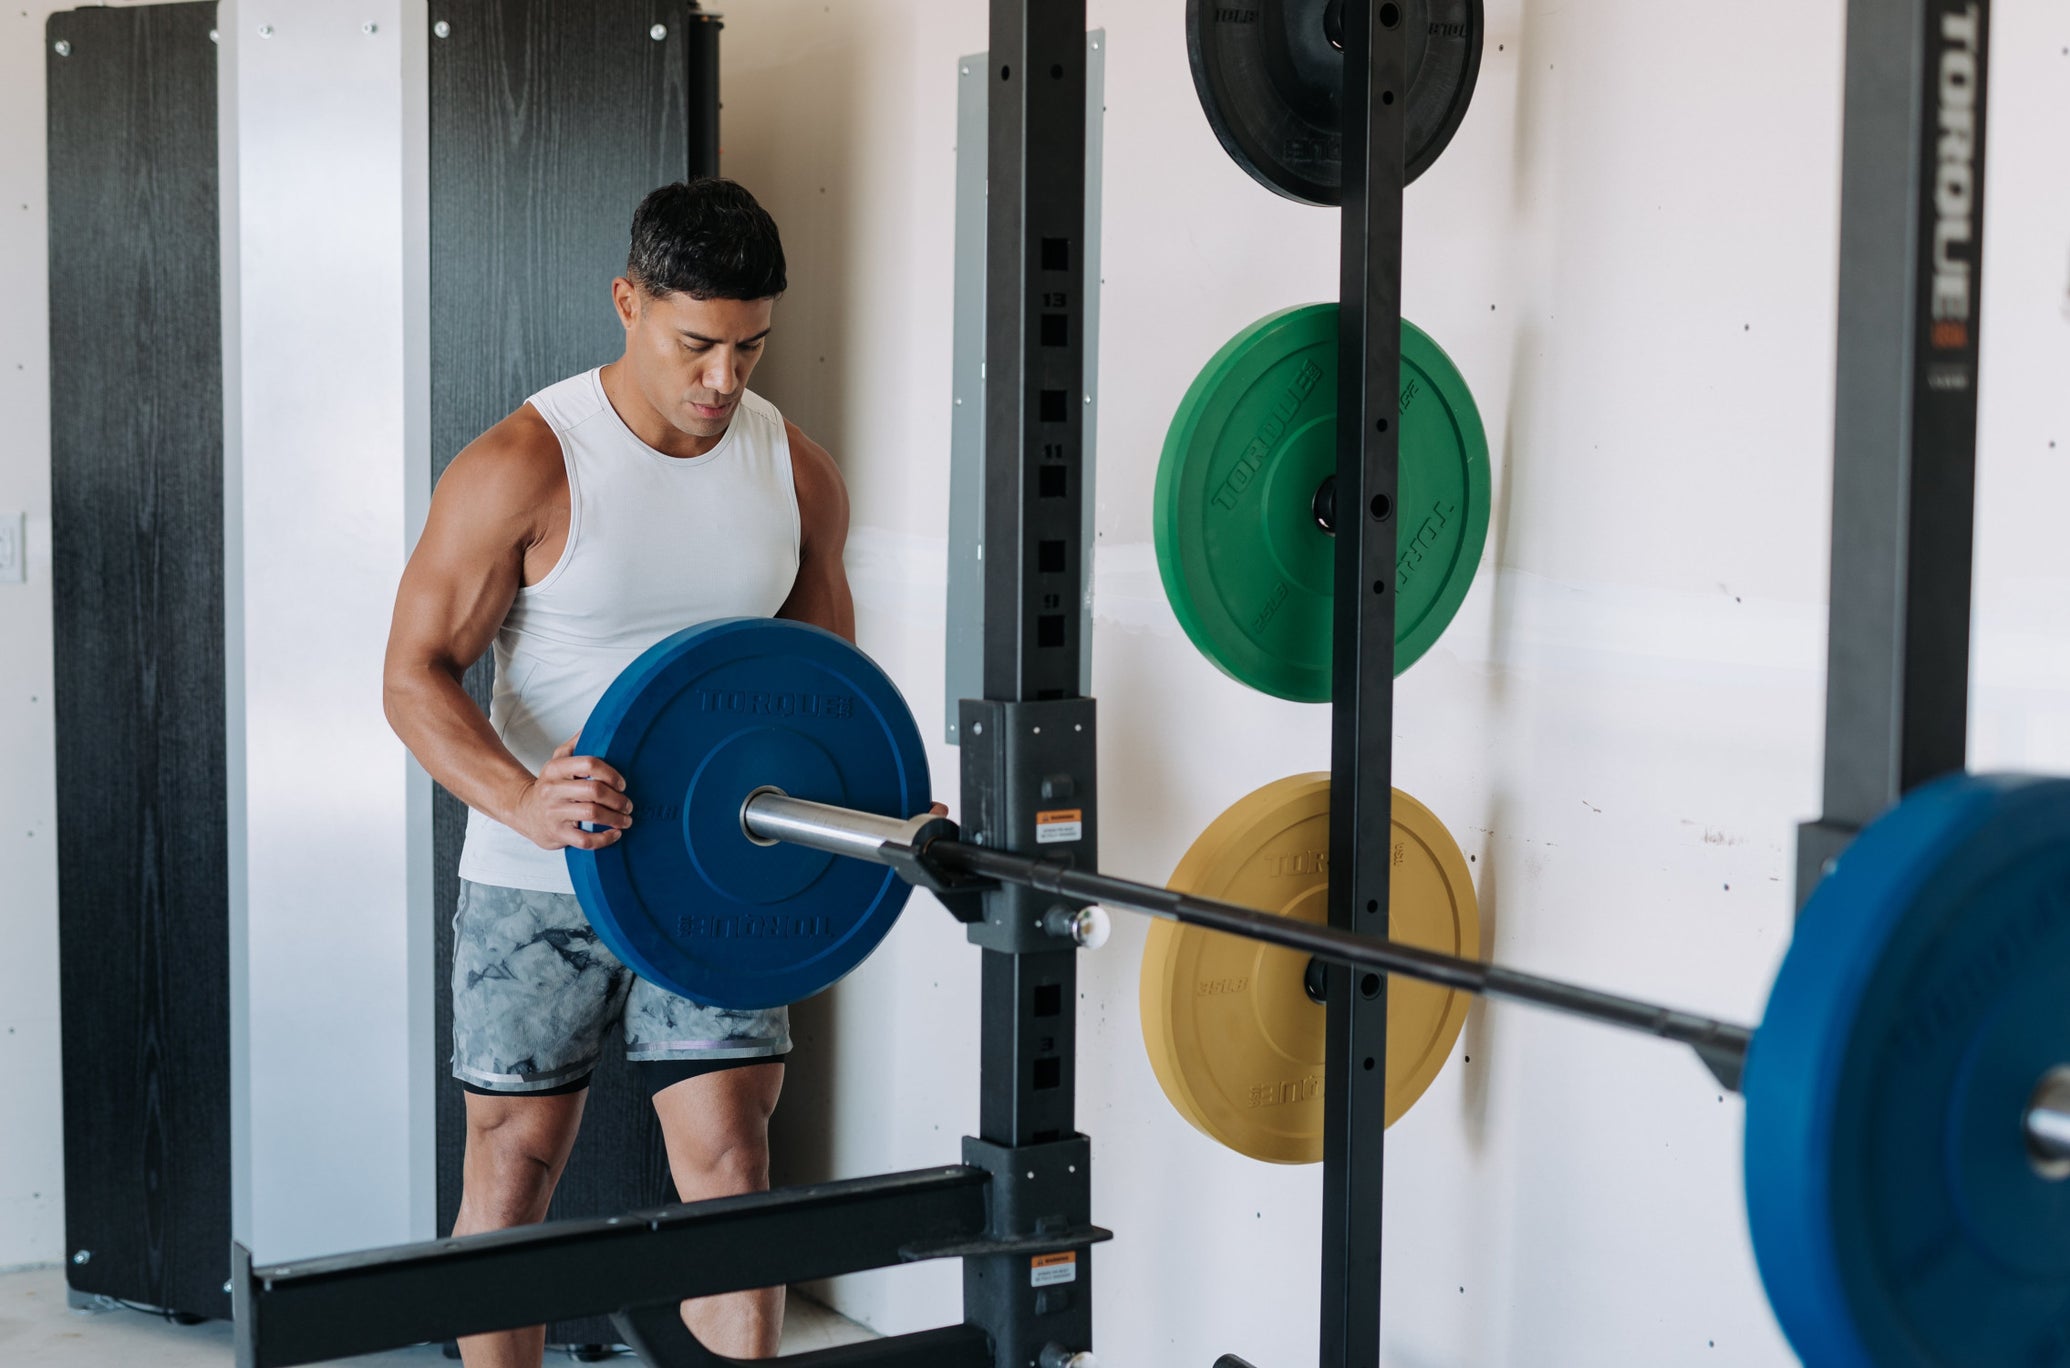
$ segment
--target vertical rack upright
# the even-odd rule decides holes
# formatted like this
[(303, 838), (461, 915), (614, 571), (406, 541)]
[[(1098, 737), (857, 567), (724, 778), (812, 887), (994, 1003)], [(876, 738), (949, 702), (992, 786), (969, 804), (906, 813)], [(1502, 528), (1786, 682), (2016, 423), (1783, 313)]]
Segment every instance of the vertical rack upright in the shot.
[[(1391, 823), (1398, 422), (1406, 57), (1402, 10), (1396, 3), (1354, 2), (1343, 5), (1344, 76), (1333, 653), (1329, 920), (1333, 927), (1385, 935), (1388, 928)], [(1387, 984), (1380, 975), (1354, 976), (1340, 965), (1328, 971), (1320, 1358), (1322, 1368), (1363, 1368), (1380, 1362), (1381, 1288)]]
[[(988, 64), (983, 585), (983, 698), (959, 701), (963, 817), (973, 843), (1096, 864), (1096, 738), (1093, 700), (1082, 696), (1084, 544), (1086, 51), (1084, 0), (991, 0)], [(1011, 1248), (965, 1259), (965, 1317), (990, 1335), (998, 1368), (1060, 1361), (1091, 1344), (1091, 1243), (1106, 1236), (1090, 1226), (1090, 1143), (1075, 1130), (1076, 946), (1043, 926), (1057, 898), (1009, 885), (985, 893), (968, 930), (982, 954), (980, 1125), (964, 1143), (964, 1161), (992, 1174), (991, 1237)], [(1039, 838), (1037, 816), (1077, 809), (1067, 842)]]
[(1827, 685), (1822, 816), (1799, 827), (1797, 893), (1799, 908), (1856, 834), (1914, 786), (1966, 766), (1974, 522), (1986, 99), (1990, 32), (1990, 0), (1854, 0), (1848, 5), (1842, 160)]

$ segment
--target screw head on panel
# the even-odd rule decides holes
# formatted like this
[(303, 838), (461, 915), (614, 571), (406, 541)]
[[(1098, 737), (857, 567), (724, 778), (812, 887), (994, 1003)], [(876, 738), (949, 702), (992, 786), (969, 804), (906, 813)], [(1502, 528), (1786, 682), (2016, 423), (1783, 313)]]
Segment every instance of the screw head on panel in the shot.
[(63, 57), (70, 56), (72, 49), (68, 40), (60, 39), (53, 44), (56, 55)]
[(450, 24), (444, 20), (438, 20), (433, 27), (433, 33), (438, 38), (443, 39), (449, 36), (451, 31)]
[(233, 1285), (232, 1280), (226, 1279), (222, 1285), (222, 1291), (226, 1294), (231, 1294), (233, 1291)]
[(658, 42), (664, 40), (667, 35), (667, 29), (665, 25), (657, 23), (650, 27), (649, 34), (651, 39)]
[(260, 25), (257, 31), (259, 35), (264, 38), (270, 38), (274, 33), (274, 27), (270, 25)]
[(71, 1260), (74, 1265), (82, 1266), (88, 1263), (92, 1256), (91, 1250), (81, 1249), (72, 1254)]
[(366, 22), (361, 27), (362, 33), (366, 35), (375, 35), (378, 31), (378, 25), (372, 22)]
[(211, 29), (208, 34), (209, 42), (219, 44), (220, 40), (219, 31), (216, 29)]

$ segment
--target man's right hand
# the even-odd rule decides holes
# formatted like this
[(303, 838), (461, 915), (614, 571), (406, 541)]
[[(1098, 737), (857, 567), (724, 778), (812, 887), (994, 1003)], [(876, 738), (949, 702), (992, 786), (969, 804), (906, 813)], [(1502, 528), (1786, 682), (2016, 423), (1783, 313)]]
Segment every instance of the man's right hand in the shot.
[[(536, 778), (526, 785), (514, 805), (510, 826), (543, 849), (598, 849), (615, 843), (631, 824), (632, 801), (625, 795), (625, 778), (598, 757), (573, 755), (576, 738), (572, 737), (560, 745)], [(583, 829), (583, 822), (601, 827), (596, 832)]]

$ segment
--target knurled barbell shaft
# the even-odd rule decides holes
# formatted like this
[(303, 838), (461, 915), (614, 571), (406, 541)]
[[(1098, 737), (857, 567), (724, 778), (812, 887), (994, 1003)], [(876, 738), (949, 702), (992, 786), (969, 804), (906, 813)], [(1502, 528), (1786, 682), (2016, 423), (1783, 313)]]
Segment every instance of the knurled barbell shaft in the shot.
[[(1734, 1088), (1753, 1032), (1743, 1026), (1360, 933), (1319, 925), (1073, 867), (1064, 861), (1005, 852), (942, 836), (914, 851), (922, 862), (940, 871), (1027, 886), (1073, 901), (1126, 909), (1308, 953), (1329, 962), (1391, 973), (1478, 995), (1524, 1002), (1691, 1046), (1727, 1087)], [(752, 839), (793, 843), (889, 865), (887, 846), (908, 850), (930, 818), (899, 820), (789, 797), (771, 788), (751, 793), (742, 810), (742, 825)]]

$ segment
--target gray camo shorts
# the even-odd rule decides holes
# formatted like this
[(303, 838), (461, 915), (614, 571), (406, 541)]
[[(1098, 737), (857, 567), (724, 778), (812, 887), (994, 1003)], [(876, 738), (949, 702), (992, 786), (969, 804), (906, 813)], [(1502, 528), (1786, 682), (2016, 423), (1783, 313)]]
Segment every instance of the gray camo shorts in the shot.
[(703, 1006), (639, 979), (599, 940), (574, 895), (480, 885), (462, 879), (454, 924), (452, 1074), (479, 1089), (515, 1093), (541, 1091), (571, 1082), (594, 1069), (601, 1056), (605, 1031), (621, 1022), (628, 1061), (711, 1061), (781, 1055), (789, 1049), (788, 1008), (740, 1011)]

